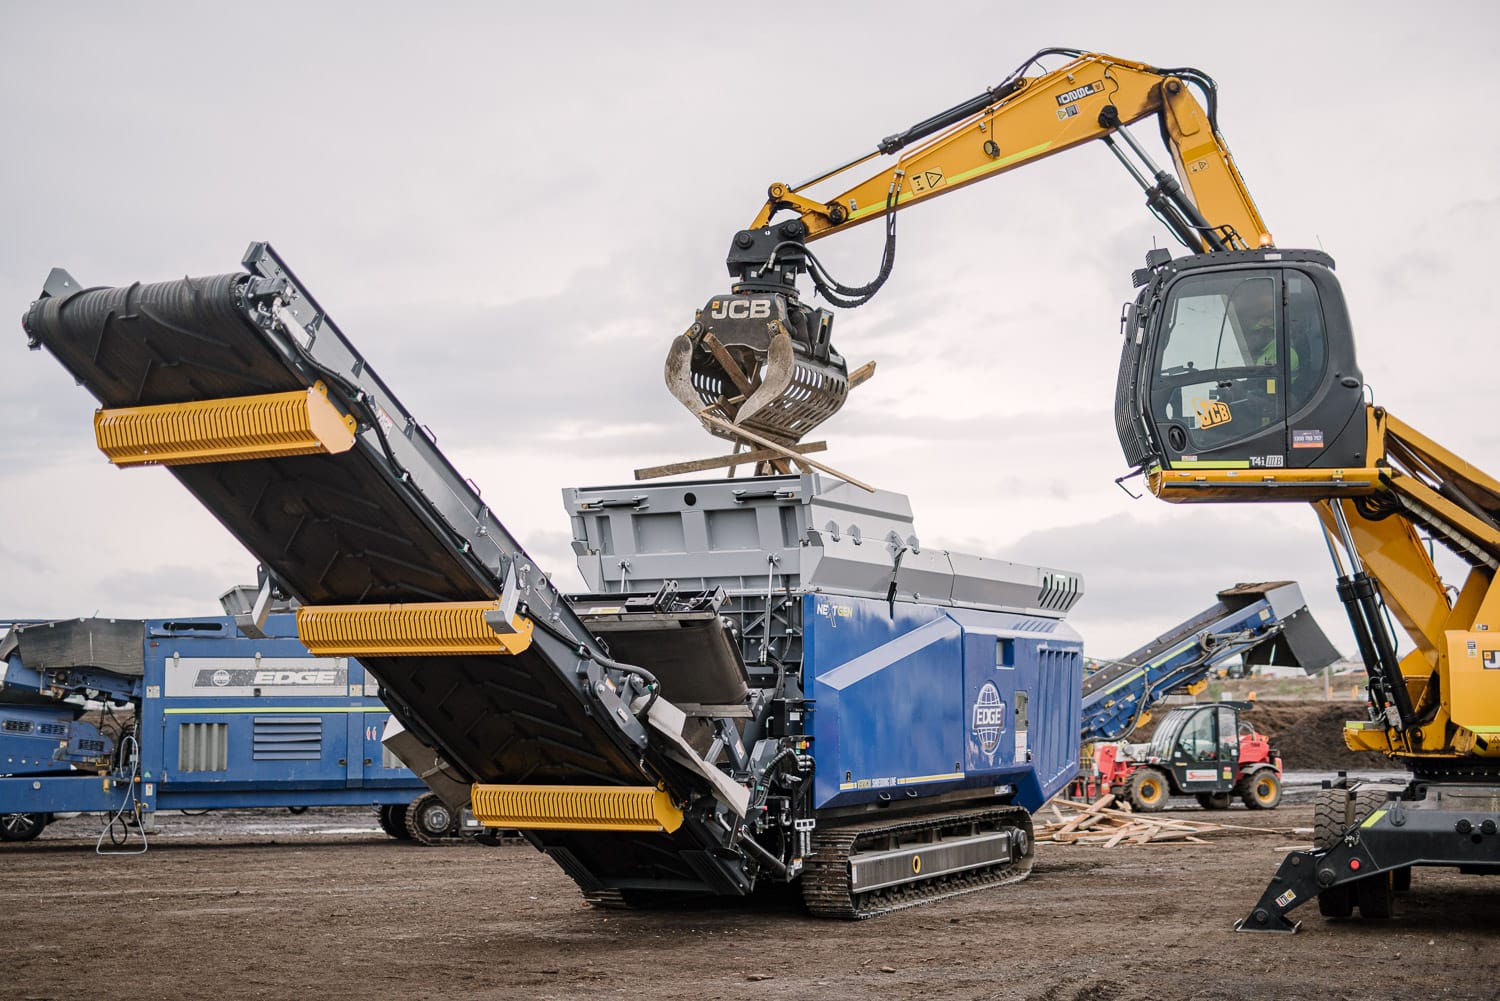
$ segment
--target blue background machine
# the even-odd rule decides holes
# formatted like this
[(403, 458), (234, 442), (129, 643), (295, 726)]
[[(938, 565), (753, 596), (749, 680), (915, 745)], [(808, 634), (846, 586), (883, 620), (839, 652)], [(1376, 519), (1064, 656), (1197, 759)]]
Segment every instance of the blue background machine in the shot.
[(94, 618), (15, 625), (0, 640), (0, 840), (17, 841), (37, 837), (54, 814), (92, 811), (110, 816), (117, 837), (129, 826), (150, 829), (159, 810), (350, 805), (378, 804), (388, 833), (405, 837), (406, 809), (428, 790), (380, 741), (389, 712), (359, 661), (349, 658), (312, 658), (297, 638), (294, 615), (271, 615), (257, 638), (241, 632), (234, 617), (127, 620)]

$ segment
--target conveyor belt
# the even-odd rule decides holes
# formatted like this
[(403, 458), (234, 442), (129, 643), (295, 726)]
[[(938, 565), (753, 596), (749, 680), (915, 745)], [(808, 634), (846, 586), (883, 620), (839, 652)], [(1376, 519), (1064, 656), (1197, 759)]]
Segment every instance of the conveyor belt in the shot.
[[(545, 577), (267, 245), (255, 244), (245, 258), (246, 272), (144, 285), (83, 290), (66, 272), (55, 271), (23, 322), (32, 344), (49, 350), (106, 408), (167, 404), (303, 390), (323, 381), (336, 408), (359, 421), (354, 448), (341, 453), (170, 466), (170, 470), (262, 564), (272, 579), (306, 605), (496, 600), (506, 586), (518, 589), (521, 611), (538, 624), (532, 644), (517, 655), (361, 657), (403, 722), (473, 781), (488, 783), (666, 786), (681, 798), (702, 784), (647, 739), (645, 727), (598, 683), (604, 651)], [(696, 876), (690, 860), (705, 849), (704, 833), (691, 821), (674, 835), (573, 832), (543, 839), (581, 883), (604, 877), (669, 881), (688, 890), (714, 883)]]

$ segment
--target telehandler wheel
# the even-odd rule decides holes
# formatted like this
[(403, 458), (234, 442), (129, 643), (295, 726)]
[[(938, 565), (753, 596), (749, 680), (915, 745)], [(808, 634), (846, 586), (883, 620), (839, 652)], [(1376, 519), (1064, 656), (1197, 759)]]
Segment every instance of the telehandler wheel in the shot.
[(48, 815), (44, 813), (31, 813), (14, 812), (0, 814), (0, 840), (8, 842), (24, 842), (33, 840), (39, 836), (48, 822)]
[(1273, 770), (1265, 769), (1252, 775), (1242, 796), (1242, 801), (1251, 809), (1265, 810), (1277, 808), (1281, 800), (1282, 792), (1280, 779)]
[(1230, 793), (1225, 792), (1221, 793), (1200, 793), (1196, 794), (1197, 801), (1202, 808), (1208, 810), (1226, 810), (1230, 808), (1232, 800)]
[(1164, 775), (1152, 768), (1142, 767), (1132, 774), (1127, 787), (1128, 799), (1133, 808), (1140, 812), (1156, 812), (1163, 809), (1168, 799), (1168, 786)]
[(1410, 891), (1412, 876), (1412, 866), (1404, 866), (1391, 871), (1392, 882), (1394, 891), (1399, 892), (1397, 893)]

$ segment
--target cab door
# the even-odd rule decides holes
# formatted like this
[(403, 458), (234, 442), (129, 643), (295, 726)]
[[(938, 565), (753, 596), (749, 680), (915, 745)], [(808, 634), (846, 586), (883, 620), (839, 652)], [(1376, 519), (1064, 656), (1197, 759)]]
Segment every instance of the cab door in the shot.
[(1282, 304), (1284, 284), (1276, 269), (1229, 269), (1185, 274), (1173, 284), (1164, 305), (1152, 380), (1151, 412), (1174, 467), (1197, 465), (1222, 468), (1280, 466), (1285, 464), (1289, 361)]
[[(1222, 777), (1226, 763), (1233, 775), (1234, 762), (1223, 761), (1224, 748), (1220, 738), (1219, 706), (1206, 706), (1195, 711), (1184, 722), (1173, 744), (1171, 756), (1172, 766), (1182, 793), (1220, 792), (1229, 787)], [(1233, 726), (1231, 722), (1229, 733), (1233, 736)]]

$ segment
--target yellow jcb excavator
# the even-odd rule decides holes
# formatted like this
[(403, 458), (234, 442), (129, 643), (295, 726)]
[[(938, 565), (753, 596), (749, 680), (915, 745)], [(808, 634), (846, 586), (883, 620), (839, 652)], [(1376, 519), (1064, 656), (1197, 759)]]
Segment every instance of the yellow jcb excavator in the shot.
[[(1349, 747), (1384, 755), (1409, 769), (1410, 780), (1396, 788), (1328, 788), (1317, 803), (1316, 848), (1290, 854), (1240, 929), (1295, 931), (1286, 913), (1315, 897), (1326, 916), (1386, 917), (1415, 865), (1455, 866), (1470, 872), (1500, 872), (1500, 590), (1492, 587), (1500, 558), (1500, 483), (1366, 399), (1349, 316), (1331, 257), (1319, 251), (1276, 248), (1217, 127), (1215, 82), (1200, 70), (1159, 68), (1076, 49), (1040, 51), (994, 88), (881, 141), (873, 150), (795, 187), (777, 182), (749, 227), (733, 236), (727, 262), (733, 289), (712, 298), (670, 348), (666, 374), (670, 390), (715, 433), (735, 440), (738, 429), (788, 448), (841, 408), (849, 390), (848, 366), (831, 344), (832, 314), (802, 301), (796, 284), (804, 272), (832, 306), (857, 307), (876, 293), (894, 264), (896, 214), (902, 209), (1090, 141), (1105, 142), (1141, 186), (1150, 209), (1191, 252), (1183, 258), (1155, 249), (1133, 277), (1139, 292), (1124, 313), (1115, 423), (1125, 457), (1160, 499), (1178, 503), (1306, 501), (1317, 511), (1368, 679), (1368, 715), (1345, 726)], [(834, 282), (807, 244), (877, 218), (887, 227), (878, 277), (860, 288)], [(1154, 118), (1176, 171), (1161, 169), (1126, 126)], [(1450, 589), (1434, 565), (1428, 541), (1450, 548), (1469, 568), (1465, 581)], [(880, 169), (830, 199), (809, 198), (807, 190), (875, 160)], [(1411, 648), (1399, 657), (1391, 617), (1406, 630)], [(1065, 62), (1048, 72), (1037, 67), (1054, 57)]]

